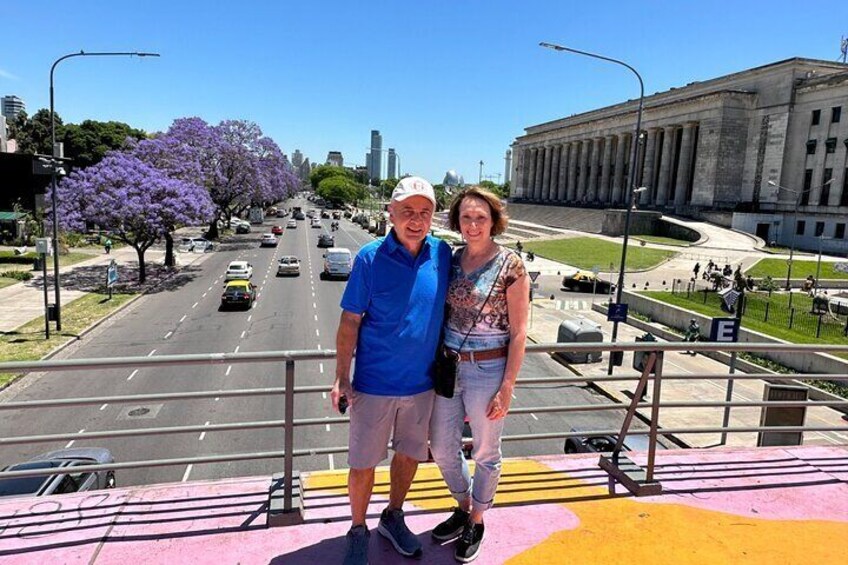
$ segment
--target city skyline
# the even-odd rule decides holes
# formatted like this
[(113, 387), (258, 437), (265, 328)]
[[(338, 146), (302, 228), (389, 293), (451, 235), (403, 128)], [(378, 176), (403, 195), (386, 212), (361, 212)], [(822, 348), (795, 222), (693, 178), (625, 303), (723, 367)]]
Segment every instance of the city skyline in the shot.
[[(821, 13), (840, 13), (841, 3), (824, 1), (813, 14), (787, 1), (738, 3), (715, 2), (705, 6), (658, 2), (646, 7), (622, 3), (603, 8), (531, 1), (519, 10), (507, 2), (436, 6), (406, 5), (401, 9), (404, 26), (397, 26), (397, 12), (382, 1), (353, 6), (340, 2), (322, 2), (316, 6), (260, 4), (243, 14), (194, 2), (167, 4), (154, 0), (147, 9), (82, 1), (72, 13), (58, 14), (43, 0), (14, 3), (6, 10), (8, 53), (0, 62), (0, 92), (25, 99), (30, 114), (49, 105), (47, 84), (51, 63), (64, 54), (85, 50), (133, 50), (161, 52), (161, 59), (79, 59), (62, 64), (56, 71), (56, 112), (67, 122), (119, 120), (151, 132), (165, 130), (175, 118), (196, 115), (213, 124), (222, 119), (246, 119), (254, 121), (291, 156), (296, 147), (315, 161), (334, 149), (352, 157), (352, 164), (363, 165), (363, 132), (378, 128), (400, 155), (404, 173), (417, 174), (438, 183), (449, 168), (476, 181), (479, 161), (484, 161), (483, 178), (504, 173), (506, 149), (527, 127), (638, 97), (638, 85), (629, 73), (606, 63), (538, 48), (539, 41), (552, 41), (626, 60), (644, 76), (647, 94), (797, 56), (833, 61), (839, 57), (839, 41), (845, 30), (841, 18), (820, 18)], [(374, 53), (380, 53), (385, 71), (378, 81), (365, 81), (357, 71)], [(313, 22), (314, 13), (336, 13), (332, 21)], [(280, 25), (256, 28), (256, 21), (276, 21)], [(330, 56), (339, 72), (330, 72), (324, 63)]]

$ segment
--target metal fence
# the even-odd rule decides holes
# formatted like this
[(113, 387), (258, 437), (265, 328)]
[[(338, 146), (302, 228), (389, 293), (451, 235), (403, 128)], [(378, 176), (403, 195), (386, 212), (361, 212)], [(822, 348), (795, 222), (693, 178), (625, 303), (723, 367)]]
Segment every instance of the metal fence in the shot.
[[(328, 392), (331, 386), (295, 386), (295, 363), (333, 359), (336, 352), (325, 350), (268, 352), (205, 354), (0, 363), (0, 373), (79, 371), (119, 368), (147, 368), (171, 366), (276, 363), (281, 367), (283, 387), (51, 399), (0, 403), (0, 410), (30, 410), (35, 412), (52, 408), (158, 400), (180, 401), (216, 397), (223, 400), (252, 396), (281, 396), (285, 411), (284, 420), (236, 422), (232, 423), (47, 434), (0, 438), (0, 445), (32, 444), (61, 441), (226, 431), (246, 431), (271, 428), (280, 430), (285, 444), (282, 451), (227, 453), (165, 459), (128, 461), (85, 467), (90, 472), (99, 471), (265, 459), (282, 460), (282, 474), (272, 478), (269, 494), (269, 525), (295, 524), (303, 518), (299, 480), (294, 464), (295, 458), (320, 454), (345, 453), (348, 446), (294, 449), (295, 428), (348, 423), (348, 417), (294, 419), (295, 395)], [(511, 414), (626, 410), (621, 429), (584, 430), (576, 432), (529, 433), (503, 436), (503, 441), (534, 441), (575, 437), (613, 435), (619, 438), (613, 453), (601, 455), (599, 465), (609, 474), (611, 487), (616, 480), (637, 495), (661, 493), (661, 485), (653, 478), (658, 435), (721, 433), (796, 433), (844, 430), (844, 426), (709, 426), (659, 429), (659, 415), (663, 408), (723, 409), (726, 423), (731, 407), (833, 407), (848, 412), (848, 401), (736, 401), (714, 402), (662, 402), (662, 382), (672, 380), (729, 379), (728, 374), (667, 374), (662, 370), (665, 353), (688, 351), (760, 352), (775, 351), (807, 353), (848, 353), (848, 345), (744, 344), (714, 343), (637, 343), (548, 344), (528, 345), (528, 354), (545, 354), (557, 352), (646, 352), (646, 360), (630, 404), (597, 404), (512, 408)], [(627, 434), (649, 435), (647, 466), (641, 468), (628, 459), (621, 451)], [(566, 376), (557, 377), (519, 378), (518, 384), (552, 384), (621, 381), (633, 381), (634, 376), (614, 376), (596, 377)], [(0, 479), (65, 474), (65, 469), (0, 471)], [(734, 374), (730, 380), (768, 379), (776, 382), (794, 380), (800, 376), (768, 374)], [(649, 430), (630, 430), (630, 425), (638, 408), (650, 409)], [(824, 378), (848, 383), (848, 375), (804, 375), (803, 378)], [(643, 393), (650, 384), (653, 390), (650, 402), (642, 402)]]
[[(812, 298), (802, 293), (776, 293), (761, 291), (750, 291), (745, 294), (742, 313), (742, 322), (744, 326), (746, 320), (752, 320), (815, 337), (838, 342), (843, 339), (848, 343), (848, 315), (841, 313), (831, 313), (828, 309), (815, 310)], [(675, 280), (671, 290), (673, 294), (697, 304), (705, 305), (721, 311), (723, 299), (712, 284), (704, 280), (688, 281)]]

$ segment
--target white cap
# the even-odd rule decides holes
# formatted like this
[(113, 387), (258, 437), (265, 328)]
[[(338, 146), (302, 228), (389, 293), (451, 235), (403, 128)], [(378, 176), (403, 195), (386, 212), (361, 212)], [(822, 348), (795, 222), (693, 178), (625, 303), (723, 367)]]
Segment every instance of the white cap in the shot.
[(435, 192), (431, 184), (423, 178), (417, 177), (406, 177), (399, 182), (392, 192), (392, 201), (399, 202), (413, 196), (423, 196), (432, 202), (435, 208), (436, 204)]

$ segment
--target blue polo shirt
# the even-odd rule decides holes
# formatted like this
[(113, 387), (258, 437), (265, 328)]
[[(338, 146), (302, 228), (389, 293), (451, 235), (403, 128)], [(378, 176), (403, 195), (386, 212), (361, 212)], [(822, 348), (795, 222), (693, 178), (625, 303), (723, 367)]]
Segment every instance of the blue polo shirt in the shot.
[(391, 231), (389, 235), (363, 246), (357, 255), (341, 303), (345, 311), (363, 315), (357, 343), (353, 385), (354, 390), (368, 394), (387, 396), (404, 396), (417, 394), (432, 389), (432, 367), (442, 328), (451, 261), (450, 247), (443, 241), (428, 235), (415, 258), (406, 250)]

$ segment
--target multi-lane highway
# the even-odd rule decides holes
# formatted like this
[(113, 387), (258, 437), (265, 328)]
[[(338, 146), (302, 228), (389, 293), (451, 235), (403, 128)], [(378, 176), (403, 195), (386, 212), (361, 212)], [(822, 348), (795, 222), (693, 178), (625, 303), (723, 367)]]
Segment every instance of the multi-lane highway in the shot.
[[(277, 223), (287, 223), (271, 217), (262, 227), (255, 226), (251, 234), (235, 236), (193, 262), (159, 290), (145, 296), (91, 334), (68, 355), (78, 358), (315, 349), (333, 349), (345, 281), (320, 280), (324, 251), (316, 246), (319, 234), (329, 230), (330, 220), (322, 220), (323, 229), (309, 228), (309, 221), (299, 221), (297, 229), (286, 229), (275, 248), (259, 248), (259, 237)], [(270, 397), (220, 398), (0, 412), (0, 421), (5, 437), (192, 425), (201, 426), (226, 423), (285, 419), (282, 396)], [(283, 386), (283, 364), (253, 364), (64, 372), (31, 375), (4, 395), (6, 401)], [(218, 431), (98, 440), (72, 440), (0, 448), (0, 464), (11, 464), (47, 450), (69, 446), (102, 445), (112, 450), (117, 461), (142, 460), (283, 449), (283, 436), (281, 428), (244, 431)], [(281, 461), (256, 461), (190, 466), (161, 467), (120, 472), (116, 480), (123, 485), (267, 474), (281, 469)], [(508, 417), (506, 434), (562, 430), (583, 427), (596, 430), (618, 425), (621, 413), (595, 412), (583, 415), (515, 414)], [(249, 311), (223, 311), (219, 309), (224, 270), (231, 260), (248, 260), (254, 267), (253, 281), (258, 287), (258, 299)], [(590, 389), (574, 385), (517, 386), (513, 407), (608, 402)], [(296, 427), (295, 448), (342, 446), (347, 442), (347, 425)], [(297, 362), (296, 377), (298, 386), (332, 383), (334, 362)], [(326, 393), (296, 395), (295, 418), (321, 418), (333, 416)], [(356, 251), (373, 237), (356, 225), (342, 219), (334, 244)], [(527, 359), (521, 376), (549, 376), (566, 370), (546, 355), (531, 355)], [(549, 453), (562, 450), (562, 440), (533, 443), (510, 443), (505, 446), (506, 455)], [(346, 456), (319, 455), (298, 459), (296, 468), (306, 470), (346, 467)], [(276, 277), (276, 262), (283, 255), (296, 255), (302, 260), (300, 277)], [(294, 202), (308, 208), (309, 202)]]

